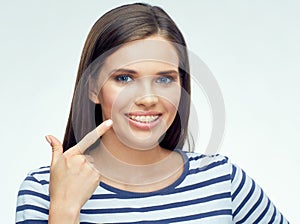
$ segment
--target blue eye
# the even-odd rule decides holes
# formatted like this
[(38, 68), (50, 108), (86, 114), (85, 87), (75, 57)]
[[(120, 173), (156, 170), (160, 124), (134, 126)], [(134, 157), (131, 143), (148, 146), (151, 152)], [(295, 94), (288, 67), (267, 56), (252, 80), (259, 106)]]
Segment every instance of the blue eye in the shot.
[(163, 77), (159, 77), (156, 81), (156, 83), (167, 84), (168, 84), (174, 81), (175, 80), (171, 77), (165, 76), (161, 76)]
[(119, 75), (115, 77), (115, 80), (122, 83), (126, 83), (132, 81), (132, 78), (128, 75)]

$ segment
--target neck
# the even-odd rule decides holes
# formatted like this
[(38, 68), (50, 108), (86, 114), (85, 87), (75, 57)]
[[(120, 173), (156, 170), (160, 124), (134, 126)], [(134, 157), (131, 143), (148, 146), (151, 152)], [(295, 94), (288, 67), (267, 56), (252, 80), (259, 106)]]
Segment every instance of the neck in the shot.
[(110, 137), (106, 134), (102, 137), (100, 146), (88, 152), (89, 156), (91, 156), (93, 164), (102, 175), (102, 176), (115, 182), (121, 183), (134, 186), (136, 185), (143, 186), (164, 181), (177, 174), (182, 169), (183, 163), (181, 155), (175, 151), (168, 150), (163, 148), (158, 145), (150, 149), (144, 150), (139, 150), (128, 147), (116, 139)]
[(100, 148), (101, 147), (105, 147), (107, 151), (109, 151), (111, 155), (122, 162), (134, 165), (143, 165), (152, 164), (160, 161), (166, 157), (171, 153), (171, 151), (160, 147), (158, 143), (152, 147), (148, 149), (142, 150), (144, 149), (136, 149), (128, 146), (121, 142), (117, 136), (111, 130), (108, 132), (103, 136), (102, 135), (101, 144)]

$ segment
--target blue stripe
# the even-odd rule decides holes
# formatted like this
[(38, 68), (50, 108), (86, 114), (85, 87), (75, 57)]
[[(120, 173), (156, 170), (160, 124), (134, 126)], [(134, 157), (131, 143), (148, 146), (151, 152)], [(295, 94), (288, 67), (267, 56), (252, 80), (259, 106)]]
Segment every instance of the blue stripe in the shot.
[(50, 199), (49, 195), (45, 195), (34, 191), (28, 190), (20, 190), (18, 194), (18, 196), (25, 195), (30, 195), (38, 197), (48, 201), (50, 201)]
[(31, 210), (38, 211), (40, 212), (48, 215), (49, 212), (48, 209), (42, 208), (37, 206), (31, 205), (21, 205), (23, 206), (18, 206), (16, 210), (17, 212), (27, 210)]
[(232, 172), (231, 177), (231, 181), (232, 183), (234, 179), (236, 174), (236, 170), (237, 170), (236, 166), (232, 165)]
[(214, 216), (227, 215), (231, 215), (231, 210), (229, 209), (225, 209), (223, 210), (219, 210), (203, 213), (192, 215), (180, 217), (177, 217), (166, 219), (151, 221), (146, 221), (128, 222), (119, 222), (119, 224), (167, 224), (177, 222), (182, 222), (192, 220), (194, 220), (206, 218)]
[(242, 173), (242, 179), (238, 187), (234, 193), (232, 195), (232, 201), (234, 201), (234, 200), (243, 187), (245, 183), (246, 177), (246, 175), (244, 171), (242, 170), (241, 169)]
[(39, 171), (33, 172), (29, 175), (33, 176), (37, 174), (49, 174), (50, 172), (50, 170), (42, 170), (44, 171)]
[(257, 207), (258, 207), (262, 200), (264, 195), (263, 191), (260, 189), (260, 193), (261, 191), (259, 199), (257, 201), (250, 210), (245, 216), (243, 219), (236, 223), (245, 223), (245, 222), (253, 213)]
[(194, 157), (191, 157), (187, 160), (192, 161), (196, 161), (202, 158), (208, 156), (206, 155), (202, 154)]
[(131, 207), (123, 208), (119, 208), (99, 209), (82, 209), (81, 212), (83, 214), (101, 214), (120, 213), (141, 212), (147, 212), (151, 211), (160, 210), (170, 209), (174, 208), (187, 206), (197, 204), (208, 202), (216, 200), (220, 200), (226, 198), (230, 198), (231, 196), (230, 192), (225, 192), (227, 193), (222, 193), (209, 196), (197, 199), (186, 201), (170, 203), (164, 205), (160, 205), (148, 207), (136, 208), (129, 208)]
[(25, 179), (25, 181), (32, 181), (38, 183), (40, 182), (35, 178), (31, 176), (27, 176)]
[(174, 190), (174, 193), (178, 193), (186, 191), (193, 190), (199, 188), (206, 187), (210, 185), (216, 184), (222, 182), (230, 180), (230, 175), (228, 174), (221, 176), (204, 181), (199, 183), (183, 187)]
[(274, 211), (272, 216), (269, 222), (269, 223), (273, 223), (275, 219), (276, 215), (276, 209), (274, 207)]
[(259, 223), (261, 221), (268, 211), (270, 207), (271, 202), (272, 201), (268, 200), (268, 203), (266, 207), (260, 216), (256, 219), (254, 223)]
[(16, 222), (16, 224), (45, 224), (43, 223), (47, 224), (48, 222), (48, 220), (35, 220), (29, 219), (31, 220), (20, 221), (22, 222)]
[(197, 168), (195, 169), (190, 169), (189, 174), (195, 174), (201, 172), (206, 171), (220, 165), (226, 164), (227, 162), (227, 160), (226, 159), (222, 159), (224, 160), (213, 162), (211, 163), (206, 166)]
[(43, 169), (47, 168), (51, 169), (50, 168), (49, 164), (48, 166), (43, 166), (38, 169)]
[(40, 181), (35, 178), (31, 176), (27, 176), (25, 179), (25, 181), (32, 181), (37, 183), (41, 183), (39, 184), (44, 185), (49, 184), (49, 181), (44, 180), (40, 180)]
[(251, 188), (248, 194), (247, 195), (240, 204), (237, 208), (233, 214), (234, 218), (236, 216), (245, 205), (249, 200), (251, 196), (252, 196), (255, 189), (255, 183), (252, 179), (252, 183)]
[(281, 213), (281, 215), (280, 224), (283, 224), (283, 217)]
[[(153, 193), (154, 192), (149, 193), (135, 194), (130, 195), (124, 194), (123, 195), (121, 190), (119, 194), (97, 194), (93, 195), (90, 199), (94, 200), (97, 199), (126, 199), (139, 198), (142, 196), (143, 198), (155, 196), (160, 195), (168, 195), (180, 193), (204, 187), (222, 182), (224, 182), (230, 180), (230, 174), (226, 174), (228, 175), (225, 175), (208, 180), (195, 184), (186, 186), (179, 188), (175, 189), (174, 188), (172, 192), (165, 191)], [(100, 185), (105, 188), (109, 189), (113, 188), (101, 182)]]

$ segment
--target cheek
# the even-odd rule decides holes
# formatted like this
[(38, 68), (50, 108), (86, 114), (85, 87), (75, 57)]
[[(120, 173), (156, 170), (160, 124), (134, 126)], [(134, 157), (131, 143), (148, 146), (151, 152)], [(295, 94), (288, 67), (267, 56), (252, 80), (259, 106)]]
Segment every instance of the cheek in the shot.
[(102, 109), (103, 115), (107, 118), (111, 117), (111, 115), (112, 109), (117, 97), (117, 93), (110, 88), (106, 88), (105, 85), (100, 92), (99, 98)]
[(130, 100), (132, 99), (132, 94), (134, 94), (130, 91), (124, 91), (125, 88), (122, 88), (116, 87), (112, 85), (105, 85), (102, 89), (100, 93), (100, 101), (102, 108), (103, 114), (107, 117), (111, 117), (113, 113), (118, 112), (119, 112), (130, 104)]
[(179, 85), (171, 88), (165, 89), (161, 89), (157, 90), (157, 95), (158, 95), (163, 99), (164, 103), (169, 109), (173, 111), (178, 109), (178, 107), (180, 100), (181, 92), (181, 88)]

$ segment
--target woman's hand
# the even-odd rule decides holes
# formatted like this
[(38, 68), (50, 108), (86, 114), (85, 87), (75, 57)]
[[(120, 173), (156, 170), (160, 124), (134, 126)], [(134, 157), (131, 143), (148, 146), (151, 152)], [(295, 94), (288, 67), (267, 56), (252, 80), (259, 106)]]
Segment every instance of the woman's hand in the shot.
[(50, 200), (49, 219), (49, 223), (53, 223), (57, 224), (61, 223), (65, 224), (70, 223), (79, 223), (80, 210), (82, 207), (91, 196), (100, 182), (100, 174), (86, 158), (83, 154), (88, 147), (90, 146), (112, 126), (112, 120), (107, 120), (98, 126), (96, 129), (89, 133), (77, 144), (63, 153), (63, 148), (61, 142), (54, 137), (49, 135), (45, 137), (52, 147), (52, 160), (50, 170), (50, 181), (49, 186)]

